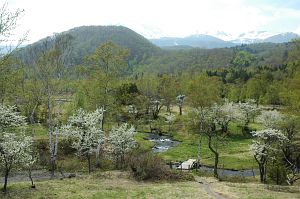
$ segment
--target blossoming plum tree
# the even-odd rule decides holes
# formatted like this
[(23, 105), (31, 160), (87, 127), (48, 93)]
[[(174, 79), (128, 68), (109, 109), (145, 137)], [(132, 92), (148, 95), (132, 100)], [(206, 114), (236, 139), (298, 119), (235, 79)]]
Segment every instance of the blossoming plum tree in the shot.
[[(25, 167), (30, 168), (32, 164), (36, 161), (32, 154), (33, 154), (32, 149), (32, 142), (33, 142), (32, 138), (27, 136), (23, 133), (17, 133), (17, 127), (21, 127), (26, 125), (25, 118), (15, 111), (15, 106), (8, 106), (0, 105), (0, 166), (4, 172), (4, 182), (3, 191), (6, 192), (7, 188), (8, 178), (9, 174), (13, 168), (21, 167)], [(16, 128), (10, 128), (14, 126)]]
[(91, 172), (91, 154), (97, 151), (103, 143), (105, 138), (104, 133), (101, 128), (101, 120), (103, 117), (104, 109), (98, 109), (93, 112), (89, 113), (80, 108), (74, 115), (70, 117), (66, 125), (62, 127), (62, 131), (63, 135), (64, 135), (72, 140), (72, 147), (77, 150), (77, 155), (86, 157), (88, 161), (88, 165), (89, 173)]

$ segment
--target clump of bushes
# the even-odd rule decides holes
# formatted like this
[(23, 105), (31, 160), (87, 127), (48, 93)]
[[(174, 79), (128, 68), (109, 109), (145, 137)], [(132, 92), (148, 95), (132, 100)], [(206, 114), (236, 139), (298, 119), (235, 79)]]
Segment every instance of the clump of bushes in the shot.
[(193, 176), (189, 173), (175, 170), (171, 170), (167, 165), (165, 161), (155, 154), (151, 152), (142, 152), (144, 153), (132, 154), (129, 158), (128, 162), (128, 167), (129, 167), (134, 177), (138, 180), (189, 180), (193, 180)]
[(132, 172), (134, 177), (139, 180), (159, 180), (164, 178), (164, 176), (166, 169), (166, 165), (163, 160), (156, 155), (153, 154), (149, 152), (144, 153), (146, 154), (136, 154), (138, 155), (133, 154), (130, 158), (129, 162), (129, 166)]

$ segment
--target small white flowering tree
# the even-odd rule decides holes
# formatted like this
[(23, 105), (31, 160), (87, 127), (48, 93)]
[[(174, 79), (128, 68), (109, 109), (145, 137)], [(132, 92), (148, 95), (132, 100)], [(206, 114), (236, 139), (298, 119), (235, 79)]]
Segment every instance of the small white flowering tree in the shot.
[(236, 114), (237, 118), (240, 122), (242, 125), (242, 129), (244, 133), (249, 133), (249, 128), (248, 126), (252, 118), (253, 121), (255, 117), (259, 112), (260, 110), (255, 101), (256, 100), (250, 99), (243, 103), (239, 102), (241, 103), (236, 104), (238, 112), (237, 110)]
[(283, 118), (283, 115), (279, 112), (275, 110), (271, 111), (262, 111), (262, 113), (258, 116), (257, 120), (267, 128), (271, 128), (278, 129), (279, 125)]
[(16, 107), (14, 106), (10, 106), (0, 105), (0, 129), (2, 132), (5, 128), (10, 127), (17, 127), (24, 126), (26, 125), (25, 118), (25, 117), (20, 115), (20, 113), (15, 111), (16, 109)]
[(100, 121), (103, 117), (104, 109), (97, 109), (96, 111), (89, 113), (85, 112), (83, 109), (79, 109), (74, 115), (69, 118), (67, 125), (63, 126), (62, 129), (63, 134), (72, 140), (72, 147), (77, 150), (77, 155), (86, 157), (88, 162), (88, 166), (89, 174), (91, 171), (91, 154), (97, 150), (101, 146), (104, 141), (105, 137), (104, 133), (101, 129), (101, 121)]
[(154, 120), (158, 119), (159, 115), (159, 113), (164, 104), (163, 105), (163, 101), (162, 99), (158, 100), (159, 99), (153, 99), (155, 100), (151, 100), (150, 111), (151, 111), (153, 120)]
[(254, 157), (259, 167), (260, 176), (260, 180), (263, 184), (266, 180), (266, 173), (267, 175), (266, 167), (268, 160), (272, 158), (276, 158), (273, 155), (287, 139), (286, 138), (281, 132), (280, 130), (272, 129), (266, 129), (264, 130), (251, 132), (254, 138), (253, 143), (250, 148), (252, 151), (254, 155)]
[(113, 155), (116, 160), (117, 169), (118, 168), (123, 167), (125, 162), (125, 154), (129, 152), (134, 148), (138, 145), (137, 144), (134, 137), (135, 133), (135, 129), (133, 126), (129, 126), (126, 122), (125, 124), (123, 124), (119, 127), (113, 127), (111, 131), (110, 132), (108, 139), (109, 147), (109, 152)]
[(35, 160), (32, 156), (32, 138), (24, 135), (23, 133), (19, 136), (18, 136), (12, 133), (3, 133), (3, 134), (0, 138), (0, 165), (3, 169), (4, 173), (4, 182), (3, 191), (5, 192), (7, 191), (7, 187), (8, 177), (11, 170), (15, 167), (22, 167), (31, 166), (35, 161)]
[(170, 133), (171, 129), (171, 126), (173, 123), (175, 119), (175, 115), (173, 114), (168, 114), (164, 117), (166, 118), (166, 122), (168, 125), (169, 126), (168, 130)]
[(220, 126), (222, 134), (226, 134), (228, 131), (228, 129), (229, 123), (235, 119), (236, 119), (237, 112), (238, 110), (234, 104), (233, 102), (229, 102), (228, 100), (224, 100), (226, 101), (221, 105), (219, 105), (215, 104), (214, 107), (216, 111), (216, 121), (219, 126)]
[(179, 108), (179, 115), (182, 115), (182, 110), (185, 99), (186, 96), (182, 94), (178, 95), (176, 98), (176, 102)]
[[(24, 167), (29, 170), (31, 170), (31, 165), (35, 162), (35, 158), (32, 155), (32, 138), (25, 136), (23, 132), (19, 135), (14, 134), (17, 133), (15, 127), (22, 127), (26, 126), (25, 117), (21, 116), (16, 110), (16, 106), (10, 106), (0, 105), (0, 166), (4, 172), (4, 185), (3, 189), (6, 193), (7, 188), (7, 184), (8, 176), (10, 172), (13, 168), (20, 167)], [(10, 132), (12, 130), (15, 132)]]
[(219, 156), (218, 147), (219, 145), (220, 137), (218, 133), (217, 126), (217, 119), (216, 121), (217, 115), (218, 110), (215, 105), (211, 107), (199, 108), (194, 110), (195, 115), (193, 117), (193, 122), (196, 128), (196, 130), (201, 136), (205, 136), (206, 137), (208, 142), (208, 146), (210, 150), (214, 155), (214, 176), (218, 178), (218, 173), (217, 168), (218, 170)]
[(27, 153), (25, 153), (23, 157), (24, 157), (22, 164), (22, 167), (23, 169), (28, 171), (28, 176), (31, 182), (31, 187), (34, 188), (35, 188), (35, 185), (33, 181), (32, 174), (33, 165), (37, 162), (37, 155), (35, 151), (34, 151), (32, 146), (29, 148), (27, 148)]

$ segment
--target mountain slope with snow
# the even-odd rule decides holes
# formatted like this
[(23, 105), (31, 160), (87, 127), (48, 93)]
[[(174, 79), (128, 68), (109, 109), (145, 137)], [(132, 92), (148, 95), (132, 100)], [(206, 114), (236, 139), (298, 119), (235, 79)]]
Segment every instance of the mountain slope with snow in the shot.
[(243, 44), (266, 43), (266, 42), (275, 43), (280, 43), (289, 42), (294, 39), (300, 38), (300, 36), (294, 33), (272, 33), (265, 31), (252, 31), (236, 35), (234, 35), (219, 31), (215, 33), (205, 34), (193, 35), (186, 37), (181, 38), (175, 37), (164, 37), (157, 39), (150, 39), (151, 42), (156, 45), (164, 48), (174, 46), (186, 46), (202, 48), (210, 49), (214, 48), (218, 48), (231, 47)]

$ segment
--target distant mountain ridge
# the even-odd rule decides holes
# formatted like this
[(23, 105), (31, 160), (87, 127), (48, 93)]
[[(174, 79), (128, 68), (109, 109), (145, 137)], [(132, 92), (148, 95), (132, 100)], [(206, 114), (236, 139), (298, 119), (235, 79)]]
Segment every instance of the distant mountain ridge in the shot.
[(156, 45), (163, 48), (168, 48), (174, 46), (186, 46), (202, 48), (210, 49), (215, 48), (220, 48), (236, 46), (233, 43), (226, 41), (210, 35), (206, 35), (202, 34), (200, 35), (193, 35), (186, 37), (182, 38), (170, 37), (165, 37), (158, 39), (150, 39), (151, 42)]
[(275, 34), (269, 33), (265, 31), (252, 31), (250, 32), (241, 34), (236, 37), (230, 35), (223, 32), (217, 32), (214, 36), (212, 35), (201, 34), (197, 35), (193, 35), (186, 37), (181, 38), (175, 37), (164, 37), (157, 39), (149, 39), (152, 43), (163, 48), (170, 48), (176, 46), (186, 46), (202, 48), (210, 49), (217, 48), (232, 47), (237, 46), (243, 44), (266, 43), (285, 43), (297, 38), (300, 38), (300, 36), (294, 33), (289, 32), (285, 33)]

